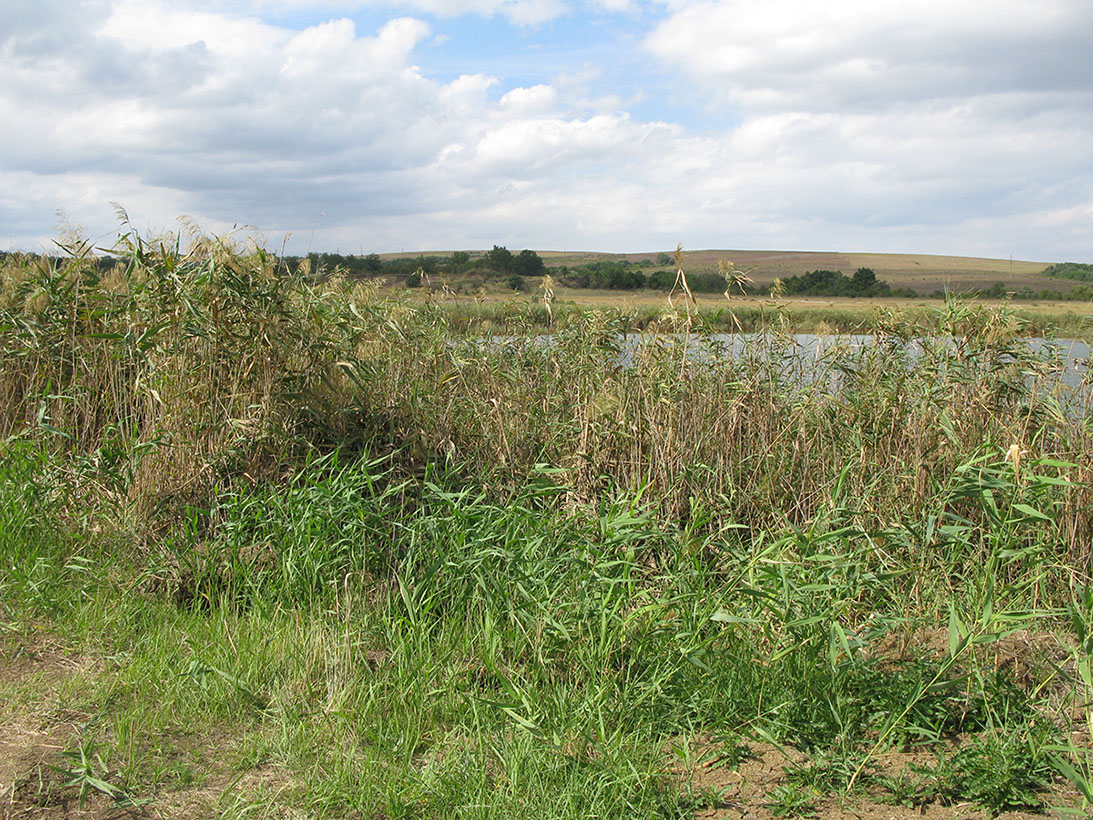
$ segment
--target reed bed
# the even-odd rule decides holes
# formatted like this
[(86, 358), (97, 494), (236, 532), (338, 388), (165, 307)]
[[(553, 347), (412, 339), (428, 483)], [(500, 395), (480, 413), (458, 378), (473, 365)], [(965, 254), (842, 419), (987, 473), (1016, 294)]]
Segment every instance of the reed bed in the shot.
[[(64, 260), (17, 258), (0, 271), (0, 634), (23, 642), (47, 628), (99, 661), (70, 687), (94, 718), (70, 741), (61, 782), (25, 777), (14, 794), (41, 801), (68, 788), (114, 800), (161, 795), (223, 768), (193, 751), (223, 731), (247, 737), (231, 763), (242, 774), (272, 761), (285, 777), (275, 791), (222, 792), (215, 813), (455, 817), (695, 816), (733, 801), (700, 785), (703, 765), (741, 766), (755, 743), (802, 753), (762, 800), (775, 816), (807, 816), (824, 800), (890, 800), (914, 806), (972, 801), (989, 812), (1093, 804), (1088, 728), (1093, 594), (1088, 591), (1093, 530), (1091, 385), (1064, 386), (1051, 353), (1032, 354), (1019, 315), (952, 301), (924, 327), (878, 316), (866, 346), (835, 339), (819, 353), (796, 342), (786, 316), (774, 309), (747, 339), (682, 306), (640, 322), (626, 312), (564, 310), (546, 299), (486, 314), (385, 296), (376, 285), (321, 271), (285, 271), (273, 255), (208, 237), (152, 241), (124, 233), (124, 264), (105, 273), (81, 244)], [(880, 758), (898, 749), (933, 756), (919, 772), (886, 770)], [(0, 680), (12, 703), (45, 696), (34, 682)], [(1015, 652), (1019, 640), (1048, 649)]]
[[(137, 527), (170, 528), (170, 509), (207, 499), (213, 487), (290, 473), (307, 454), (366, 447), (374, 453), (399, 452), (406, 468), (443, 463), (504, 494), (521, 487), (540, 464), (552, 467), (572, 504), (594, 507), (615, 492), (638, 493), (672, 521), (708, 514), (755, 529), (808, 524), (837, 491), (880, 526), (920, 516), (943, 498), (955, 470), (966, 461), (1017, 452), (1026, 465), (1067, 461), (1075, 466), (1051, 468), (1080, 488), (1091, 478), (1090, 387), (1066, 388), (1055, 376), (1057, 361), (1030, 353), (1021, 340), (1030, 328), (1010, 311), (952, 303), (934, 316), (933, 334), (883, 317), (874, 325), (872, 345), (829, 344), (821, 356), (797, 345), (780, 315), (732, 354), (703, 317), (669, 309), (635, 335), (631, 316), (607, 310), (562, 314), (552, 334), (536, 333), (545, 304), (471, 322), (453, 319), (444, 307), (379, 297), (375, 285), (279, 269), (276, 258), (261, 251), (242, 253), (216, 239), (198, 239), (185, 253), (175, 244), (147, 242), (128, 232), (126, 264), (102, 276), (87, 254), (77, 251), (64, 262), (28, 258), (5, 269), (0, 321), (5, 363), (0, 380), (0, 439), (32, 439), (63, 458), (76, 486), (126, 512)], [(1076, 488), (1059, 523), (1070, 565), (1088, 560), (1091, 498)]]

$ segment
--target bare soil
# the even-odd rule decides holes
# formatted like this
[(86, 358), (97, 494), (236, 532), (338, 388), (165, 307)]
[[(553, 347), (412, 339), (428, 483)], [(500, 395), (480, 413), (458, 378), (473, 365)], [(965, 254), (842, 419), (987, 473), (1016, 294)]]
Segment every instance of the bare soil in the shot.
[[(725, 756), (713, 745), (697, 748), (695, 758), (702, 762), (681, 774), (694, 790), (718, 796), (714, 805), (697, 810), (695, 820), (774, 820), (779, 817), (772, 796), (779, 787), (788, 787), (792, 781), (786, 771), (796, 766), (808, 766), (808, 756), (793, 749), (781, 749), (766, 743), (748, 743)], [(812, 805), (796, 816), (830, 820), (991, 820), (990, 811), (967, 804), (944, 805), (938, 802), (902, 805), (884, 801), (885, 795), (878, 789), (870, 789), (865, 796), (844, 796), (811, 792), (805, 787), (797, 786)], [(908, 768), (912, 765), (925, 766), (935, 761), (934, 755), (927, 752), (891, 752), (878, 755), (874, 762), (873, 772), (895, 778), (913, 776)], [(1058, 782), (1045, 798), (1046, 805), (1070, 807), (1077, 806), (1080, 802), (1068, 783)], [(995, 815), (996, 820), (1045, 820), (1058, 814), (1017, 811), (1010, 811)]]
[[(183, 820), (200, 820), (221, 814), (218, 806), (226, 796), (275, 790), (281, 773), (273, 767), (247, 772), (240, 776), (227, 771), (215, 771), (198, 787), (162, 791), (151, 798), (118, 801), (90, 787), (81, 798), (78, 786), (65, 786), (69, 778), (63, 771), (75, 765), (61, 754), (78, 746), (81, 725), (91, 719), (91, 714), (65, 706), (64, 686), (76, 673), (95, 673), (95, 663), (67, 649), (50, 636), (42, 635), (0, 635), (0, 820), (20, 820), (24, 818), (108, 820), (127, 818), (176, 818)], [(229, 750), (233, 738), (207, 739), (213, 752), (218, 747)], [(122, 785), (113, 774), (105, 772), (105, 782), (121, 789)], [(265, 817), (280, 816), (279, 807), (271, 806)]]
[[(250, 802), (263, 795), (262, 817), (296, 817), (276, 796), (292, 784), (291, 775), (275, 766), (264, 766), (244, 772), (214, 771), (198, 786), (166, 790), (130, 804), (119, 803), (91, 788), (81, 800), (77, 787), (64, 785), (68, 776), (54, 768), (66, 762), (60, 753), (75, 747), (81, 726), (91, 715), (64, 705), (64, 686), (75, 673), (95, 673), (95, 663), (72, 652), (47, 635), (17, 636), (0, 635), (0, 820), (19, 820), (23, 818), (111, 820), (126, 818), (178, 818), (192, 820), (219, 815), (235, 798)], [(809, 765), (806, 754), (757, 741), (728, 747), (705, 741), (691, 747), (688, 766), (670, 765), (682, 788), (708, 796), (693, 816), (707, 820), (766, 820), (778, 817), (770, 794), (792, 782), (786, 769)], [(829, 820), (990, 820), (989, 812), (971, 805), (930, 803), (904, 806), (885, 802), (880, 790), (852, 797), (804, 792), (811, 806), (797, 816)], [(1053, 662), (1061, 660), (1061, 651), (1055, 639), (1018, 632), (997, 648), (998, 662), (1037, 665), (1045, 658)], [(907, 774), (912, 764), (926, 765), (935, 758), (927, 752), (878, 754), (873, 770), (894, 778)], [(1045, 798), (1046, 805), (1076, 807), (1080, 800), (1069, 784), (1059, 779)], [(938, 631), (915, 635), (910, 642), (931, 651), (946, 651), (945, 637)], [(206, 750), (231, 750), (234, 737), (201, 738)], [(1040, 820), (1054, 815), (1024, 812), (1005, 812), (996, 820)], [(886, 649), (897, 658), (908, 646), (894, 644)]]

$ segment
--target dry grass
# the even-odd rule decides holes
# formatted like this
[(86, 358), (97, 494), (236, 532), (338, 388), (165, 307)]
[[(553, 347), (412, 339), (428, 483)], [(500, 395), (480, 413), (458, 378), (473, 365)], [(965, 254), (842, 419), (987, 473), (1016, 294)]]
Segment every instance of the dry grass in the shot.
[[(0, 385), (0, 437), (30, 437), (65, 455), (79, 492), (124, 506), (146, 526), (202, 498), (218, 484), (278, 475), (310, 452), (343, 446), (402, 451), (411, 464), (442, 460), (483, 478), (501, 492), (520, 486), (540, 463), (561, 469), (576, 503), (592, 503), (614, 488), (643, 492), (667, 515), (683, 520), (709, 508), (755, 528), (809, 520), (828, 503), (837, 483), (883, 522), (902, 509), (921, 510), (936, 498), (938, 483), (967, 454), (1019, 444), (1037, 455), (1091, 464), (1089, 431), (1075, 418), (1061, 413), (1051, 364), (1021, 351), (1031, 325), (1009, 306), (921, 306), (912, 318), (860, 301), (845, 315), (827, 300), (778, 304), (733, 298), (733, 327), (742, 327), (739, 309), (755, 306), (746, 321), (774, 332), (727, 356), (704, 316), (660, 303), (636, 325), (655, 332), (618, 347), (636, 316), (615, 309), (561, 310), (566, 293), (557, 289), (550, 315), (538, 297), (518, 300), (486, 317), (480, 305), (462, 315), (457, 305), (386, 298), (369, 285), (279, 272), (274, 257), (203, 238), (186, 252), (131, 236), (128, 265), (102, 280), (80, 254), (63, 263), (29, 259), (6, 270), (0, 329), (6, 357)], [(878, 340), (864, 349), (830, 344), (820, 364), (786, 332), (818, 303), (815, 329), (869, 330)], [(1081, 551), (1091, 523), (1079, 505), (1066, 520), (1069, 549)], [(929, 343), (925, 356), (913, 357), (907, 339), (925, 332), (961, 341)], [(525, 332), (550, 324), (558, 326), (549, 343)]]

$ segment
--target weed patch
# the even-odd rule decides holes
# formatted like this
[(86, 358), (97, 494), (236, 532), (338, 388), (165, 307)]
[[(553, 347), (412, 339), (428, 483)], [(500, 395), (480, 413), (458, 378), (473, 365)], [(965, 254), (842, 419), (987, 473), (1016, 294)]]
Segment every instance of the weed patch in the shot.
[[(1088, 581), (1091, 539), (1089, 389), (1053, 382), (1054, 360), (1024, 345), (1021, 317), (951, 301), (923, 326), (878, 317), (867, 346), (843, 339), (820, 351), (801, 349), (772, 308), (762, 336), (731, 339), (695, 310), (661, 310), (634, 336), (635, 316), (555, 304), (482, 315), (383, 295), (367, 283), (281, 267), (273, 256), (206, 237), (187, 248), (126, 233), (123, 264), (104, 273), (83, 248), (66, 260), (6, 259), (0, 309), (0, 604), (6, 727), (33, 734), (31, 703), (74, 717), (30, 767), (1, 771), (24, 812), (33, 791), (59, 812), (119, 808), (249, 815), (498, 817), (829, 815), (844, 806), (930, 812), (1089, 810), (1090, 596)], [(57, 687), (29, 655), (43, 632), (90, 666)]]

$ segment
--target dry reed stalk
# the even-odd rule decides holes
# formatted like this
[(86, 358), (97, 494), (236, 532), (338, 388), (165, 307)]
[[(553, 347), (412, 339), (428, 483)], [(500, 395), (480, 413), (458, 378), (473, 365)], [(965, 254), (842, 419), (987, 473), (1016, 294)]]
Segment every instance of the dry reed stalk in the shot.
[[(691, 311), (660, 319), (661, 335), (644, 335), (625, 353), (621, 348), (632, 317), (608, 312), (567, 312), (562, 322), (545, 286), (546, 317), (558, 327), (548, 342), (527, 335), (463, 336), (451, 328), (468, 322), (437, 306), (386, 299), (374, 285), (279, 269), (279, 260), (209, 240), (184, 249), (130, 235), (126, 263), (99, 277), (88, 258), (6, 264), (0, 330), (5, 365), (0, 371), (0, 436), (29, 436), (68, 459), (92, 493), (112, 483), (146, 527), (156, 510), (196, 504), (219, 483), (277, 478), (308, 451), (346, 445), (416, 452), (416, 461), (452, 459), (498, 493), (515, 492), (539, 462), (565, 469), (573, 501), (596, 505), (606, 492), (641, 489), (664, 515), (683, 519), (696, 504), (752, 528), (808, 523), (830, 505), (837, 485), (878, 523), (913, 517), (935, 505), (943, 483), (969, 454), (1018, 441), (1031, 452), (1020, 466), (1045, 457), (1092, 463), (1093, 442), (1078, 420), (1049, 412), (1050, 395), (1024, 388), (1018, 321), (955, 307), (937, 323), (957, 344), (935, 343), (910, 358), (907, 341), (919, 330), (882, 322), (874, 345), (864, 350), (835, 346), (817, 360), (783, 331), (749, 341), (729, 357)], [(1066, 494), (1059, 531), (1069, 555), (1089, 557), (1090, 491), (1081, 485)], [(491, 318), (525, 328), (526, 315)], [(679, 247), (680, 289), (688, 295)], [(1088, 482), (1088, 467), (1072, 472)]]
[(691, 311), (697, 304), (689, 286), (683, 264), (683, 253), (682, 244), (679, 242), (673, 256), (673, 260), (676, 267), (676, 275), (675, 280), (667, 298), (670, 306), (674, 307), (673, 297), (678, 289), (682, 291), (686, 297), (685, 304), (689, 319), (691, 315)]

